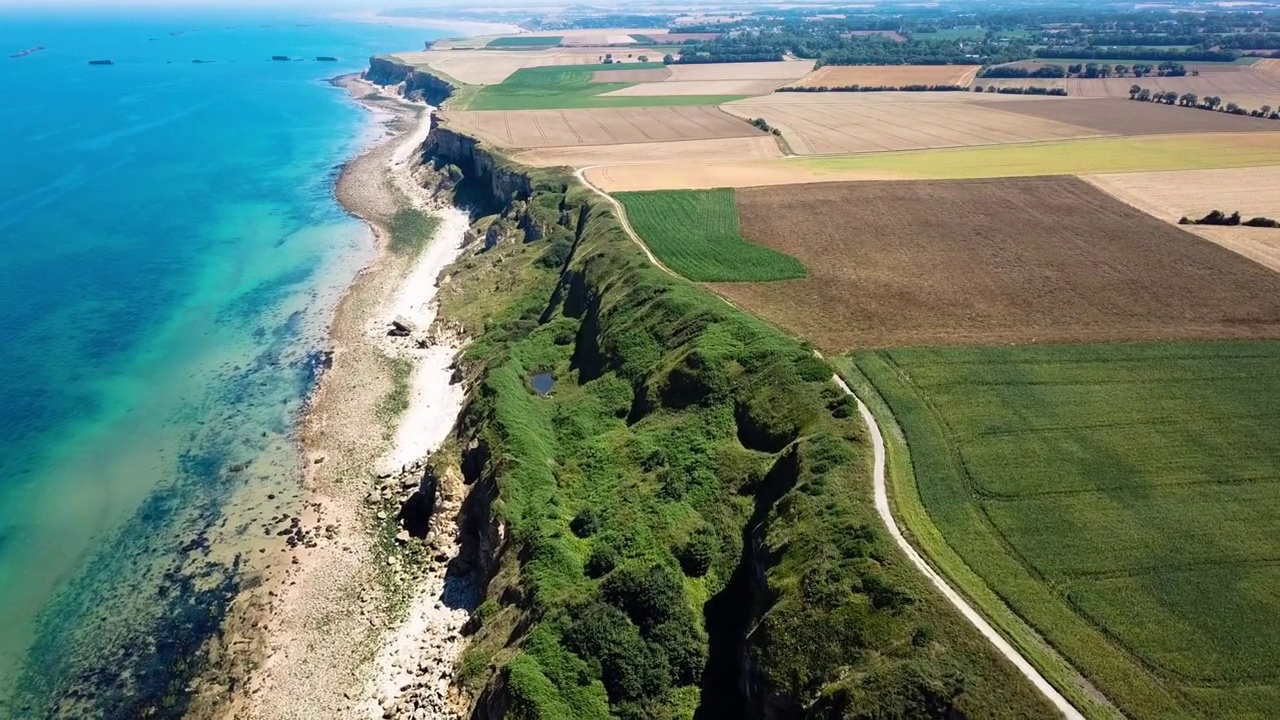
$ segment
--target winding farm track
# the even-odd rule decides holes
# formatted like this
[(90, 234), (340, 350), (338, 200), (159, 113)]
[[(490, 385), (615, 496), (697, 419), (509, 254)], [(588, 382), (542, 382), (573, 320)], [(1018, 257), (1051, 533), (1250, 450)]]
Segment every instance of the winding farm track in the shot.
[(886, 451), (882, 433), (874, 416), (866, 405), (839, 376), (833, 376), (833, 381), (846, 393), (855, 399), (862, 417), (870, 430), (873, 447), (874, 504), (877, 511), (897, 545), (916, 567), (977, 630), (1032, 683), (1035, 688), (1069, 720), (1085, 720), (1084, 716), (1062, 695), (1014, 648), (937, 572), (933, 569), (908, 541), (898, 526), (893, 514), (887, 491), (886, 474)]
[[(869, 429), (873, 447), (873, 466), (874, 502), (876, 510), (895, 542), (912, 563), (973, 626), (1068, 720), (1086, 720), (1085, 716), (1051, 685), (1035, 667), (997, 632), (923, 557), (909, 542), (897, 524), (888, 496), (886, 474), (886, 449), (882, 433), (874, 416), (866, 405), (839, 376), (833, 376), (833, 381), (847, 394), (854, 397), (862, 417)], [(620, 202), (585, 178), (584, 172), (593, 168), (584, 166), (573, 173), (577, 179), (612, 205), (617, 213), (621, 225), (627, 234), (645, 254), (651, 263), (672, 276), (678, 275), (660, 262), (631, 226)]]

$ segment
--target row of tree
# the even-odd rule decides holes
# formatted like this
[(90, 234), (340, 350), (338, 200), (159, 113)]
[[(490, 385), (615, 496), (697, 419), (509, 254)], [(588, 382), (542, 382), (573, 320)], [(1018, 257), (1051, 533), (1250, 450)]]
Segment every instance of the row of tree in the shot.
[[(985, 91), (989, 93), (1029, 95), (1068, 96), (1066, 88), (1056, 87), (1032, 86), (1023, 87), (1012, 86), (986, 86)], [(977, 85), (972, 89), (976, 92), (984, 92), (984, 86)]]
[(1161, 91), (1153, 92), (1135, 84), (1130, 87), (1129, 92), (1131, 100), (1194, 108), (1205, 110), (1224, 112), (1236, 115), (1245, 115), (1276, 120), (1280, 120), (1280, 114), (1271, 105), (1265, 105), (1250, 112), (1234, 102), (1224, 104), (1220, 96), (1207, 96), (1202, 98), (1196, 94), (1188, 92), (1179, 94), (1175, 91)]
[[(1186, 65), (1171, 61), (1165, 61), (1157, 65), (1137, 64), (1130, 66), (1122, 64), (1113, 65), (1105, 63), (1072, 64), (1067, 66), (1052, 64), (1041, 65), (1033, 69), (1019, 66), (1001, 66), (987, 67), (979, 72), (979, 77), (994, 78), (1060, 78), (1077, 77), (1089, 79), (1132, 76), (1138, 78), (1150, 76), (1165, 77), (1180, 77), (1188, 74)], [(1194, 70), (1189, 74), (1198, 75), (1199, 70)]]
[(1239, 58), (1239, 53), (1227, 50), (1193, 49), (1183, 50), (1179, 49), (1095, 47), (1042, 47), (1035, 50), (1035, 57), (1074, 59), (1112, 59), (1183, 62), (1231, 62)]
[(936, 85), (916, 84), (897, 86), (879, 85), (875, 86), (854, 84), (841, 86), (787, 86), (778, 88), (776, 92), (884, 92), (888, 91), (919, 92), (935, 92), (966, 91), (967, 87), (963, 85)]

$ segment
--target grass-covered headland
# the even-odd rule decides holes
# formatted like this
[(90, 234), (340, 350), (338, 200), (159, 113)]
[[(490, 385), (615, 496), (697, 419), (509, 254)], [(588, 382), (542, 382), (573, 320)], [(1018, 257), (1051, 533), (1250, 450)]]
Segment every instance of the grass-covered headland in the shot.
[[(1049, 717), (1053, 711), (915, 574), (882, 529), (872, 506), (870, 451), (855, 406), (831, 383), (832, 369), (806, 347), (683, 280), (656, 269), (624, 234), (611, 207), (568, 176), (519, 168), (450, 130), (439, 130), (433, 137), (435, 162), (458, 182), (457, 196), (474, 207), (489, 249), (466, 253), (451, 273), (441, 310), (474, 338), (462, 361), (471, 392), (458, 429), (462, 471), (471, 487), (463, 523), (468, 562), (484, 579), (484, 600), (475, 613), (458, 680), (476, 698), (476, 718), (940, 718)], [(549, 396), (535, 394), (528, 379), (549, 371), (556, 380)]]

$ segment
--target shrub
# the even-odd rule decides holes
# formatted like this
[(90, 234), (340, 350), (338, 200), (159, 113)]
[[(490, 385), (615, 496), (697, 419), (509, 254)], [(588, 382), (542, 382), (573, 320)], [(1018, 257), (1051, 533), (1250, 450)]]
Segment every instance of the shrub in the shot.
[(643, 639), (635, 625), (618, 608), (599, 602), (594, 602), (574, 613), (575, 619), (565, 636), (565, 646), (586, 660), (598, 662), (602, 681), (611, 701), (615, 702), (651, 698), (662, 694), (669, 687), (672, 674), (670, 664), (662, 648)]
[(612, 545), (602, 543), (593, 547), (585, 563), (584, 570), (587, 576), (594, 579), (605, 576), (617, 566), (620, 558), (618, 552)]
[(579, 538), (586, 538), (596, 533), (599, 528), (599, 518), (594, 508), (586, 507), (579, 511), (570, 524), (571, 531)]
[(678, 552), (678, 559), (685, 574), (691, 577), (701, 577), (707, 573), (719, 548), (719, 539), (714, 530), (709, 526), (705, 525), (700, 527), (692, 533), (689, 539)]
[(661, 647), (669, 661), (673, 682), (678, 685), (688, 685), (700, 683), (707, 659), (706, 639), (699, 630), (691, 614), (686, 612), (678, 615), (672, 620), (657, 626), (650, 635), (652, 642)]
[(675, 611), (684, 606), (683, 585), (681, 578), (667, 565), (656, 564), (645, 570), (634, 565), (622, 567), (607, 577), (602, 584), (601, 591), (605, 600), (624, 611), (631, 620), (643, 630), (651, 630), (658, 625), (671, 619)]

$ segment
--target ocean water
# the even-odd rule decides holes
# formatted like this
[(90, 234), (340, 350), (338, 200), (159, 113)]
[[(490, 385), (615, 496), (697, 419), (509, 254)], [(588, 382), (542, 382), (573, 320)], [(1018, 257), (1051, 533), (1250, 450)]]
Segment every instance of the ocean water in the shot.
[[(295, 426), (299, 411), (323, 364), (326, 324), (343, 289), (373, 251), (365, 226), (343, 212), (332, 195), (338, 165), (369, 141), (368, 116), (324, 79), (362, 68), (369, 54), (419, 48), (432, 32), (263, 13), (37, 14), (0, 10), (0, 74), (7, 98), (0, 106), (0, 717), (172, 717), (181, 713), (197, 650), (211, 633), (254, 560), (237, 542), (261, 534), (246, 511), (287, 511), (299, 501)], [(37, 45), (48, 49), (16, 59), (8, 55)], [(273, 54), (307, 58), (304, 62), (272, 62)], [(89, 59), (113, 59), (113, 66), (89, 66)]]

